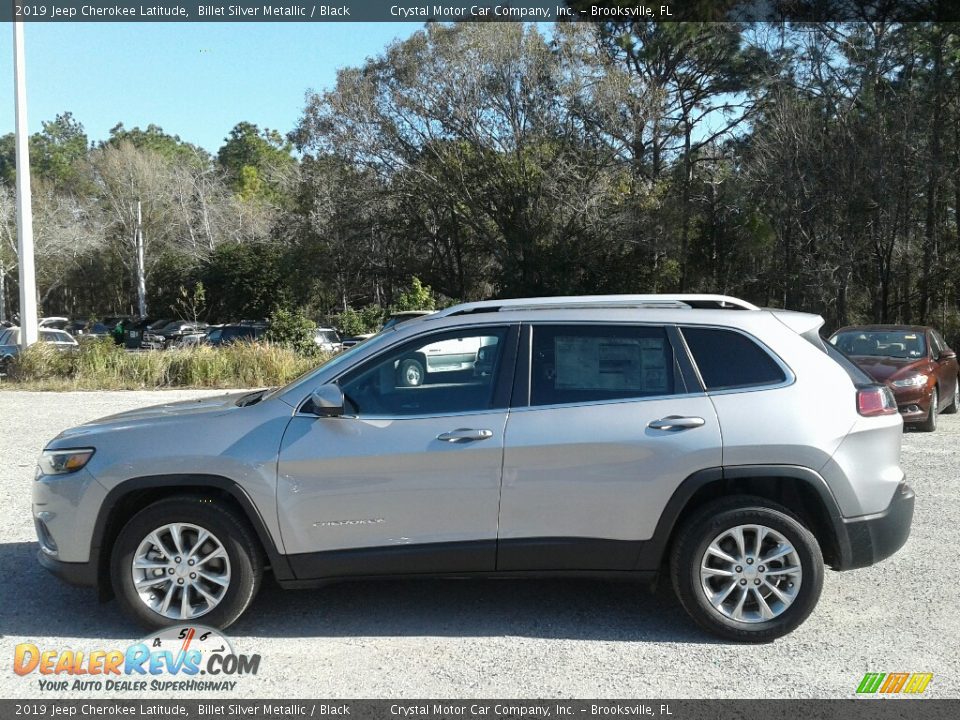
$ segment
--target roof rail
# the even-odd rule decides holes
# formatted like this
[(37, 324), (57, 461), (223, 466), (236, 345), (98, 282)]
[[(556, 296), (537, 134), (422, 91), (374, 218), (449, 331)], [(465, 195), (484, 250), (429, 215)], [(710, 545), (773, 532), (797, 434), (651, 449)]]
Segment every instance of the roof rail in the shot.
[(468, 314), (524, 310), (528, 311), (558, 309), (623, 309), (627, 308), (644, 309), (714, 309), (759, 310), (757, 306), (737, 298), (729, 296), (708, 294), (658, 294), (632, 295), (611, 295), (523, 298), (465, 303), (447, 308), (434, 314), (435, 318)]

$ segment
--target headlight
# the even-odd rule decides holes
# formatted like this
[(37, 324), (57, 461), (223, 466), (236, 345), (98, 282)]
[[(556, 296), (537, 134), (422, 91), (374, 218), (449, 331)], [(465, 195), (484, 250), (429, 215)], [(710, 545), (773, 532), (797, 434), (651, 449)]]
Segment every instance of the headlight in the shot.
[(901, 388), (914, 387), (920, 387), (925, 385), (928, 380), (928, 375), (924, 374), (916, 374), (905, 378), (893, 381), (891, 384), (895, 387)]
[(51, 475), (68, 474), (82, 469), (88, 462), (95, 452), (94, 448), (77, 448), (62, 450), (44, 450), (38, 460), (40, 471), (45, 475)]

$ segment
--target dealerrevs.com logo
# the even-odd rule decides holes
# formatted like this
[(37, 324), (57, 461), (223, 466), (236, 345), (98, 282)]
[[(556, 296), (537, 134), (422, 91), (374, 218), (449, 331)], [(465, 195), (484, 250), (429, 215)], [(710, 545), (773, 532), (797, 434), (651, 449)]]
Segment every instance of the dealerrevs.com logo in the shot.
[(856, 691), (857, 695), (869, 695), (879, 693), (885, 695), (908, 694), (906, 695), (923, 694), (934, 677), (932, 673), (917, 673), (895, 672), (893, 673), (866, 673), (860, 683)]
[(186, 692), (234, 691), (241, 677), (255, 675), (259, 670), (261, 655), (236, 654), (230, 641), (216, 629), (198, 625), (183, 625), (164, 629), (122, 649), (95, 649), (90, 651), (41, 648), (32, 643), (21, 643), (15, 647), (13, 669), (17, 675), (36, 679), (39, 690), (56, 692), (85, 691), (113, 692), (142, 691)]

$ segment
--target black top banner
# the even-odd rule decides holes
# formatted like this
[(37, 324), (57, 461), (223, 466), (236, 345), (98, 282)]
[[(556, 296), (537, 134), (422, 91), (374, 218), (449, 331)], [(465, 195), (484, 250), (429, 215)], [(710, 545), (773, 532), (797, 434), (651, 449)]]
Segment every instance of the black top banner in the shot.
[(891, 22), (960, 21), (960, 1), (950, 0), (655, 0), (651, 2), (568, 0), (473, 0), (459, 1), (347, 0), (340, 2), (252, 2), (248, 0), (176, 0), (136, 2), (125, 0), (0, 0), (0, 20), (32, 22), (386, 22), (548, 22), (565, 21), (598, 22), (666, 22), (689, 21), (740, 22)]

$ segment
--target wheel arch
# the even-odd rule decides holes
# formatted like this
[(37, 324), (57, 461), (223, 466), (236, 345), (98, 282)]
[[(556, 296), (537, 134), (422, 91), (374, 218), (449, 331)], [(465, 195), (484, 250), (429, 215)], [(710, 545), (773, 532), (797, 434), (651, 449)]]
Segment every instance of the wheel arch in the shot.
[(175, 495), (192, 494), (213, 497), (233, 509), (253, 530), (277, 580), (293, 580), (294, 576), (285, 555), (280, 552), (258, 508), (240, 485), (226, 477), (215, 475), (172, 474), (137, 477), (123, 482), (111, 489), (102, 503), (93, 529), (90, 559), (97, 563), (96, 577), (100, 599), (106, 600), (113, 596), (110, 578), (110, 556), (115, 539), (124, 525), (132, 515), (154, 502)]
[(660, 570), (668, 557), (670, 548), (684, 522), (701, 507), (714, 500), (732, 495), (747, 494), (771, 500), (787, 507), (807, 525), (818, 541), (826, 564), (841, 569), (849, 564), (851, 552), (839, 505), (823, 477), (811, 469), (800, 466), (766, 465), (746, 465), (711, 468), (699, 471), (685, 479), (675, 491), (664, 508), (652, 539), (645, 544), (639, 559), (638, 570)]

